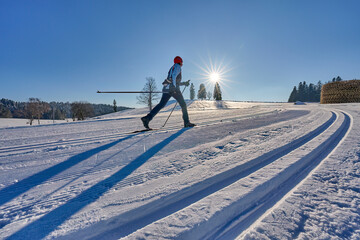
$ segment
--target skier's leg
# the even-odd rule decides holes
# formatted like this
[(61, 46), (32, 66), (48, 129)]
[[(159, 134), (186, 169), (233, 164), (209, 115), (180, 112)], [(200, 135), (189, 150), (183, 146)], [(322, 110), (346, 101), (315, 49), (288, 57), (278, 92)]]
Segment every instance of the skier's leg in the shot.
[(167, 93), (163, 93), (162, 97), (160, 101), (150, 112), (146, 117), (150, 122), (156, 114), (164, 107), (171, 97), (171, 95)]
[(189, 123), (189, 119), (187, 110), (187, 106), (184, 99), (182, 94), (180, 90), (178, 88), (175, 93), (172, 94), (172, 95), (177, 101), (181, 107), (182, 109), (183, 118), (184, 122), (185, 125)]

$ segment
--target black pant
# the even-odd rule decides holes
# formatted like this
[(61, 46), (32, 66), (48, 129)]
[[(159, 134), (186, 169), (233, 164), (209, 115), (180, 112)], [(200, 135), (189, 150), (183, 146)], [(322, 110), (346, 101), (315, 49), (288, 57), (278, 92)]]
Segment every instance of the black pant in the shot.
[(164, 107), (171, 97), (174, 97), (176, 100), (180, 105), (182, 109), (183, 119), (185, 124), (188, 123), (189, 123), (189, 119), (187, 110), (187, 106), (184, 99), (180, 89), (176, 88), (177, 89), (173, 92), (165, 93), (164, 92), (160, 101), (150, 112), (146, 117), (151, 121), (156, 114)]

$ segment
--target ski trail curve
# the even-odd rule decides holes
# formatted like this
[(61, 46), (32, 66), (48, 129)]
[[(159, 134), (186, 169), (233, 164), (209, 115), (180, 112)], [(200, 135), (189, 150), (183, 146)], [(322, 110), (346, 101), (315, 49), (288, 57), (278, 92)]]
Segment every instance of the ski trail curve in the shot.
[[(349, 114), (342, 112), (344, 119), (339, 128), (326, 140), (315, 149), (303, 157), (295, 164), (290, 167), (286, 170), (288, 177), (279, 184), (276, 184), (277, 188), (267, 193), (254, 205), (248, 208), (226, 224), (226, 225), (212, 235), (207, 237), (207, 239), (234, 239), (250, 226), (253, 223), (259, 219), (264, 213), (270, 209), (290, 192), (298, 186), (304, 179), (308, 177), (312, 170), (316, 168), (326, 157), (330, 155), (333, 151), (343, 140), (351, 128), (351, 118)], [(286, 181), (291, 177), (292, 181)]]
[[(168, 196), (152, 202), (106, 221), (100, 223), (91, 227), (93, 235), (86, 231), (80, 231), (74, 234), (74, 237), (79, 237), (87, 239), (95, 239), (99, 237), (110, 239), (117, 239), (121, 237), (131, 237), (137, 231), (141, 231), (149, 225), (162, 225), (162, 219), (171, 217), (179, 212), (183, 211), (200, 201), (209, 197), (213, 194), (218, 192), (230, 185), (253, 174), (316, 138), (328, 130), (339, 119), (338, 114), (332, 112), (332, 116), (324, 123), (316, 129), (290, 143), (249, 161), (239, 166), (195, 184), (190, 187), (174, 193)], [(210, 232), (201, 230), (203, 225), (212, 229), (218, 230), (209, 234), (206, 238), (213, 238), (218, 234), (222, 234), (223, 228), (228, 229), (227, 223), (235, 221), (233, 219), (247, 211), (239, 212), (234, 216), (225, 209), (224, 214), (233, 216), (230, 218), (222, 218), (221, 223), (213, 224), (211, 218), (198, 226), (176, 235), (181, 238), (185, 238), (191, 236), (192, 239), (196, 238), (203, 239), (204, 236), (198, 233)], [(341, 129), (346, 128), (347, 124), (345, 120)], [(166, 225), (160, 228), (166, 229)], [(252, 204), (254, 201), (250, 196)]]
[[(223, 188), (184, 208), (173, 214), (167, 216), (123, 238), (128, 239), (142, 238), (151, 232), (151, 237), (155, 239), (164, 239), (168, 238), (183, 239), (232, 239), (236, 237), (261, 216), (266, 210), (270, 208), (303, 179), (307, 176), (309, 172), (331, 153), (334, 148), (339, 144), (350, 129), (351, 123), (351, 117), (343, 112), (340, 118), (338, 113), (335, 122), (325, 131), (320, 133), (309, 141), (319, 141), (319, 143), (314, 149), (309, 150), (308, 146), (303, 148), (299, 146), (293, 147), (291, 152), (276, 160), (267, 166), (258, 169), (247, 177), (243, 177), (241, 181), (237, 181), (232, 184), (230, 188)], [(290, 178), (296, 178), (295, 184), (288, 184)], [(193, 220), (183, 221), (185, 216)], [(210, 203), (217, 202), (215, 206)], [(259, 181), (253, 181), (257, 177)], [(200, 208), (205, 210), (198, 211)]]

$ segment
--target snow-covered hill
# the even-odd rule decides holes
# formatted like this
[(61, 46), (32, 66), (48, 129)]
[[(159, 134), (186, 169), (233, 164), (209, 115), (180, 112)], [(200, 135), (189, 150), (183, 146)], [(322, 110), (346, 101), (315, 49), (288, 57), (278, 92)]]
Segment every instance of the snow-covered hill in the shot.
[(166, 126), (161, 127), (175, 103), (171, 103), (149, 123), (156, 131), (137, 133), (131, 133), (142, 128), (140, 118), (147, 113), (147, 109), (134, 109), (106, 115), (85, 121), (22, 127), (0, 128), (0, 239), (236, 239), (329, 239), (333, 238), (360, 239), (360, 124), (360, 104), (321, 105), (317, 104), (296, 105), (284, 103), (261, 103), (193, 101), (188, 103), (190, 120), (198, 125), (194, 128), (182, 128), (181, 110), (177, 107)]

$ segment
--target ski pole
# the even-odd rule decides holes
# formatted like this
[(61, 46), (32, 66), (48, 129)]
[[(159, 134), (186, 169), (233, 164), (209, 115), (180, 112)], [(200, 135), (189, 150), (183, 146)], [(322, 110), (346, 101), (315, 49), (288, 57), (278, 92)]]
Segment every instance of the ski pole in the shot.
[[(162, 127), (162, 128), (165, 127), (166, 124), (172, 114), (172, 113), (177, 105), (178, 101), (177, 103), (177, 100), (172, 110), (167, 119)], [(182, 92), (182, 95), (185, 90), (187, 86), (185, 86)]]
[(164, 93), (161, 91), (97, 91), (97, 93), (136, 93), (134, 94), (143, 93)]

